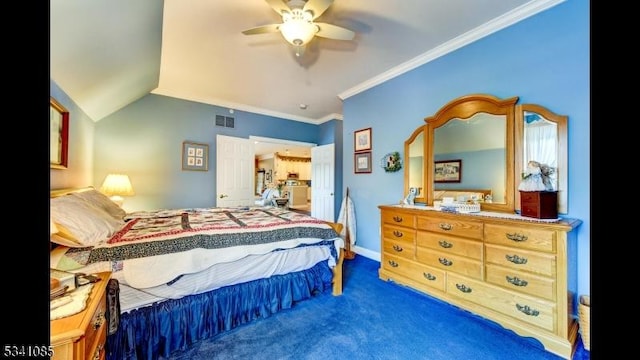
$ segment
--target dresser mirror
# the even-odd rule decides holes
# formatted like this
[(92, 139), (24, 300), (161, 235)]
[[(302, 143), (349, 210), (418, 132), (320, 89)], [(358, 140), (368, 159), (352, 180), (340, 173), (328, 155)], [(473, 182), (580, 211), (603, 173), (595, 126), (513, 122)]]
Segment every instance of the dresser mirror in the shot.
[[(435, 169), (434, 183), (434, 200), (440, 200), (440, 194), (444, 192), (448, 194), (469, 194), (474, 192), (461, 190), (486, 190), (490, 196), (486, 198), (480, 198), (476, 195), (477, 200), (491, 202), (495, 204), (506, 204), (507, 173), (507, 117), (503, 115), (497, 115), (484, 112), (479, 112), (466, 119), (453, 118), (442, 125), (433, 129), (433, 159), (435, 163), (447, 164), (454, 160), (460, 163), (457, 173), (454, 169), (447, 169), (443, 165)], [(447, 180), (447, 174), (440, 174), (447, 171), (456, 172), (449, 176), (452, 180)]]
[(409, 138), (404, 143), (405, 164), (404, 171), (404, 182), (405, 194), (408, 194), (411, 187), (417, 188), (417, 194), (414, 200), (415, 202), (426, 203), (424, 179), (424, 155), (425, 151), (424, 142), (426, 125), (423, 125), (415, 130)]
[[(518, 188), (523, 170), (529, 160), (535, 160), (556, 168), (554, 182), (558, 191), (558, 213), (567, 213), (567, 117), (556, 114), (541, 106), (533, 104), (516, 105), (518, 97), (503, 99), (484, 94), (474, 94), (455, 99), (444, 106), (435, 114), (424, 119), (426, 124), (417, 128), (405, 142), (404, 194), (408, 193), (410, 187), (418, 187), (419, 193), (414, 201), (432, 206), (443, 192), (451, 193), (476, 194), (482, 210), (490, 211), (513, 212), (520, 209), (520, 200)], [(459, 180), (449, 181), (436, 180), (436, 162), (460, 161)]]
[[(568, 117), (556, 114), (541, 106), (533, 104), (516, 105), (516, 138), (520, 140), (520, 144), (516, 148), (516, 158), (521, 160), (516, 162), (516, 173), (519, 183), (520, 177), (529, 161), (533, 160), (550, 166), (553, 170), (550, 177), (554, 188), (558, 193), (558, 213), (567, 213), (567, 171), (567, 123)], [(520, 202), (520, 193), (516, 191), (516, 209), (519, 210)]]

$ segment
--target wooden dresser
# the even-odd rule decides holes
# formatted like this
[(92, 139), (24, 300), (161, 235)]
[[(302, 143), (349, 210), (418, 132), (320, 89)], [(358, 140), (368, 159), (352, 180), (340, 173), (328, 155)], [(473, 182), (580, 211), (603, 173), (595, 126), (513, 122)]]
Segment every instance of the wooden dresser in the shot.
[(494, 321), (523, 336), (537, 338), (548, 351), (569, 359), (575, 350), (578, 326), (573, 306), (576, 302), (577, 278), (576, 228), (581, 224), (581, 220), (565, 219), (553, 223), (515, 216), (501, 218), (499, 213), (480, 213), (484, 215), (446, 213), (425, 207), (381, 205), (381, 245), (382, 257), (379, 278), (409, 286)]
[(66, 317), (50, 321), (50, 339), (54, 354), (51, 359), (76, 359), (81, 360), (85, 359), (92, 360), (105, 359), (105, 346), (107, 333), (106, 314), (106, 289), (110, 276), (109, 272), (99, 274), (101, 280), (95, 283), (86, 304), (85, 308), (82, 312)]

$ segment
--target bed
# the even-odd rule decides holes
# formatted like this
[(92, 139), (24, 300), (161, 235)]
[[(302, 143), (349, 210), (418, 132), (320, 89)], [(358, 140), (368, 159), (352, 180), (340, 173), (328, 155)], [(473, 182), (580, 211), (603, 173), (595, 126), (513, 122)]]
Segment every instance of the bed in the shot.
[(342, 294), (342, 269), (344, 240), (338, 235), (343, 225), (325, 222), (307, 215), (271, 206), (219, 208), (165, 209), (127, 213), (94, 188), (51, 190), (51, 220), (57, 231), (52, 236), (51, 267), (64, 271), (88, 273), (110, 271), (119, 284), (119, 316), (117, 329), (107, 340), (107, 359), (155, 359), (169, 356), (173, 351), (185, 349), (196, 342), (260, 318), (267, 317), (298, 302), (330, 289), (335, 296)]
[(456, 202), (459, 198), (463, 201), (474, 200), (481, 202), (491, 199), (492, 193), (492, 189), (434, 189), (434, 201), (441, 201), (445, 197), (452, 197)]

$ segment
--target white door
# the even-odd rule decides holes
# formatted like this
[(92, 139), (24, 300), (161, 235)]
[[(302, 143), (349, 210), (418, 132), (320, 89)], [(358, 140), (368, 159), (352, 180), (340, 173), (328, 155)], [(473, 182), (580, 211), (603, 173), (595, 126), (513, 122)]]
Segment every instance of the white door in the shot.
[(255, 198), (254, 194), (255, 190), (254, 182), (255, 178), (254, 174), (255, 170), (255, 153), (253, 141), (241, 138), (218, 135), (216, 137), (216, 187), (217, 191), (216, 198), (216, 207), (243, 206), (249, 206), (254, 205)]
[(326, 221), (335, 222), (334, 207), (335, 202), (334, 198), (335, 176), (334, 177), (335, 167), (335, 151), (334, 144), (329, 144), (311, 148), (312, 184), (311, 189), (312, 196), (311, 207), (311, 216)]

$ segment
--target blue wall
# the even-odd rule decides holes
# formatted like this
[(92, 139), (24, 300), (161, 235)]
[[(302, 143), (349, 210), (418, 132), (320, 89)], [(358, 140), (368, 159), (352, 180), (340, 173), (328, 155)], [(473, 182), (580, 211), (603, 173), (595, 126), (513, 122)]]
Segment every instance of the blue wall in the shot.
[(475, 93), (487, 93), (503, 99), (519, 95), (519, 103), (536, 103), (569, 117), (568, 128), (568, 217), (581, 219), (584, 223), (577, 229), (578, 251), (578, 293), (590, 294), (590, 154), (590, 91), (589, 0), (570, 0), (529, 18), (368, 90), (346, 99), (344, 103), (344, 139), (352, 139), (354, 130), (372, 127), (372, 151), (374, 166), (372, 174), (353, 174), (353, 141), (344, 141), (343, 183), (348, 186), (356, 209), (357, 235), (356, 252), (360, 247), (367, 253), (380, 256), (380, 216), (378, 205), (396, 203), (403, 198), (403, 172), (387, 173), (378, 165), (382, 155), (392, 151), (403, 152), (403, 143), (417, 127), (424, 124), (424, 118), (432, 115), (454, 98)]
[[(505, 168), (506, 159), (504, 149), (492, 149), (487, 150), (442, 154), (434, 154), (434, 161), (444, 161), (454, 159), (461, 159), (461, 181), (458, 183), (439, 183), (435, 184), (435, 189), (439, 190), (450, 189), (448, 190), (461, 189), (491, 189), (494, 202), (504, 203), (506, 201), (505, 196), (505, 189), (506, 183), (501, 180), (506, 179)], [(473, 174), (473, 176), (468, 176), (465, 174)]]
[(59, 169), (50, 169), (50, 188), (55, 189), (86, 186), (93, 183), (93, 162), (94, 132), (95, 124), (93, 120), (82, 111), (54, 81), (50, 80), (50, 95), (66, 108), (69, 112), (68, 168), (63, 170)]
[[(91, 120), (55, 82), (50, 80), (50, 94), (70, 111), (69, 167), (64, 170), (50, 169), (50, 189), (91, 186), (98, 188), (108, 173), (120, 172), (129, 175), (137, 196), (127, 198), (123, 207), (128, 211), (168, 208), (199, 207), (215, 206), (216, 182), (216, 134), (244, 138), (257, 136), (313, 143), (320, 145), (336, 143), (336, 193), (340, 195), (342, 161), (341, 142), (342, 120), (330, 120), (320, 125), (310, 124), (235, 110), (233, 114), (226, 108), (152, 94), (146, 96), (96, 123)], [(209, 144), (209, 171), (182, 171), (181, 156), (183, 140)], [(215, 127), (215, 115), (231, 116), (235, 118), (235, 128)], [(337, 195), (334, 207), (339, 208), (341, 199)]]
[[(250, 135), (321, 144), (334, 143), (333, 125), (323, 125), (328, 131), (320, 132), (321, 126), (235, 110), (232, 115), (227, 108), (150, 94), (98, 122), (95, 130), (94, 179), (100, 183), (109, 172), (120, 172), (128, 174), (134, 186), (136, 196), (127, 199), (124, 206), (127, 211), (143, 209), (198, 207), (216, 206), (216, 134), (247, 139)], [(209, 171), (182, 171), (181, 156), (183, 140), (209, 144)], [(215, 126), (215, 115), (235, 117), (235, 128)]]

